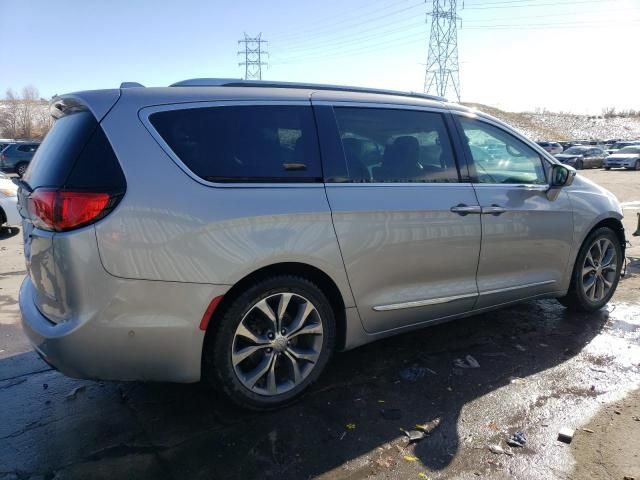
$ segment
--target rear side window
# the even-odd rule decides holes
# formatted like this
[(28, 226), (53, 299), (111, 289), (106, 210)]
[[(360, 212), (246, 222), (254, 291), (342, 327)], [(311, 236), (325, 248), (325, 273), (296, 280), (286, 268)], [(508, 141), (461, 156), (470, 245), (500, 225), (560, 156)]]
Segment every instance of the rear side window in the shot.
[(16, 149), (21, 152), (32, 153), (36, 151), (39, 145), (35, 144), (31, 144), (27, 145), (21, 145)]
[(126, 185), (125, 178), (113, 149), (102, 128), (89, 111), (80, 111), (62, 117), (56, 120), (53, 127), (37, 150), (23, 179), (32, 189), (44, 187), (117, 191), (124, 192)]
[(459, 178), (451, 145), (443, 117), (438, 113), (412, 110), (365, 108), (337, 107), (335, 114), (347, 164), (350, 181), (383, 183), (406, 182), (430, 183), (435, 182), (457, 182)]
[(221, 106), (173, 110), (154, 113), (149, 118), (150, 122), (178, 158), (194, 173), (207, 181), (218, 182), (323, 182), (315, 124), (311, 107), (297, 106)]

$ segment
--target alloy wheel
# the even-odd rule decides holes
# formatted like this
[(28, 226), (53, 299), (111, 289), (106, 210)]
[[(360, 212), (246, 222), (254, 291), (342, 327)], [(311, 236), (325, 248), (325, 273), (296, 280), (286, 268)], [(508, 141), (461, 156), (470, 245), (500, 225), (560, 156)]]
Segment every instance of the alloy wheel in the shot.
[(235, 374), (244, 387), (261, 395), (272, 396), (284, 393), (296, 387), (311, 373), (321, 354), (323, 342), (323, 325), (317, 308), (311, 301), (301, 295), (289, 292), (284, 292), (271, 295), (256, 302), (244, 316), (236, 329), (232, 343), (231, 360)]
[(591, 302), (599, 302), (608, 295), (615, 281), (618, 267), (617, 256), (616, 250), (611, 240), (607, 238), (597, 238), (589, 249), (585, 258), (582, 270), (582, 287), (585, 295)]

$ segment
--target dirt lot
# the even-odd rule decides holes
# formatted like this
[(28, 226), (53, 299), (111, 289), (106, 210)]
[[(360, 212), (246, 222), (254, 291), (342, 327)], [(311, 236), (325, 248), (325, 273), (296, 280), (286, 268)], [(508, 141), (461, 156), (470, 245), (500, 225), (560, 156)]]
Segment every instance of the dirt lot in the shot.
[[(20, 234), (0, 231), (0, 479), (218, 479), (237, 478), (308, 479), (414, 478), (445, 479), (607, 479), (640, 478), (640, 241), (631, 237), (640, 207), (640, 172), (588, 171), (583, 173), (616, 193), (625, 206), (625, 227), (634, 246), (628, 249), (628, 271), (609, 307), (593, 315), (569, 314), (553, 300), (532, 302), (403, 335), (337, 355), (317, 385), (299, 403), (275, 413), (257, 414), (236, 410), (199, 385), (113, 383), (73, 380), (53, 371), (31, 351), (19, 327), (17, 295), (24, 271)], [(425, 439), (409, 445), (400, 429), (412, 429), (427, 422), (430, 432)], [(514, 432), (526, 433), (525, 447), (509, 447), (505, 440)], [(570, 446), (556, 439), (561, 428), (576, 430)], [(480, 368), (460, 368), (454, 362), (471, 354)]]

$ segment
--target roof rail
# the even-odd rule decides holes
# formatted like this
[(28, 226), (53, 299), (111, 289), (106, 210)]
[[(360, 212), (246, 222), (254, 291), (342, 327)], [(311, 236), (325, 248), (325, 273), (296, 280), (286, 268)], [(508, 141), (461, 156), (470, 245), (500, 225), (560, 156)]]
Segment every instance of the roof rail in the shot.
[(383, 94), (400, 96), (421, 98), (443, 102), (447, 102), (447, 98), (422, 93), (360, 87), (338, 85), (273, 81), (232, 79), (224, 78), (196, 78), (173, 83), (170, 87), (199, 86), (215, 86), (238, 87), (286, 88), (293, 88), (317, 90), (326, 90), (350, 92)]

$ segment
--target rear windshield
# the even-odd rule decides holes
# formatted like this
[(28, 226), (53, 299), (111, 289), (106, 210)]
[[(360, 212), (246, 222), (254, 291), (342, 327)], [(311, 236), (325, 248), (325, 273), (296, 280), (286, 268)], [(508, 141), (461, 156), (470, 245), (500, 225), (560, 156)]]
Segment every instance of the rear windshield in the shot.
[(303, 106), (222, 106), (172, 110), (154, 113), (150, 117), (150, 122), (178, 158), (194, 173), (205, 180), (215, 182), (322, 182), (322, 175), (312, 108)]

